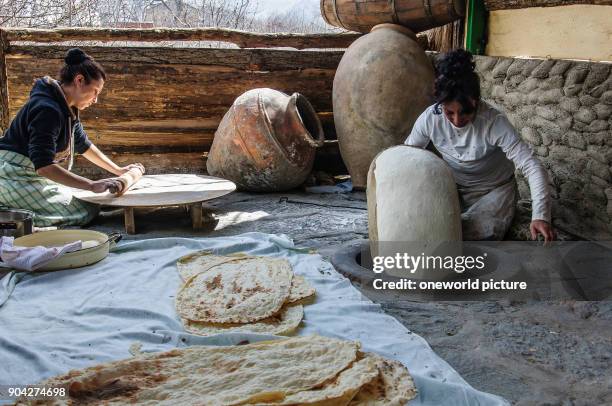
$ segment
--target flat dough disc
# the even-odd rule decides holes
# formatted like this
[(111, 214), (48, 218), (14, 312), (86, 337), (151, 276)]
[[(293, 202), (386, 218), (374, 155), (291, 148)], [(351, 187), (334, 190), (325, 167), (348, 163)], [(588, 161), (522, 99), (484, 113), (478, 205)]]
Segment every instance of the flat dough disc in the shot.
[(388, 359), (372, 354), (366, 354), (373, 357), (376, 361), (379, 372), (379, 376), (373, 381), (367, 384), (360, 390), (349, 404), (351, 406), (403, 406), (417, 395), (417, 390), (413, 381), (406, 367), (398, 361)]
[(115, 405), (124, 404), (153, 404), (182, 405), (198, 404), (205, 405), (233, 405), (279, 401), (292, 394), (318, 387), (333, 379), (352, 364), (357, 359), (358, 343), (318, 336), (304, 336), (236, 346), (196, 346), (157, 353), (148, 353), (125, 360), (102, 364), (81, 370), (74, 370), (44, 382), (45, 386), (65, 386), (70, 388), (69, 398), (65, 403), (107, 403)]
[(304, 277), (300, 275), (294, 275), (292, 282), (290, 293), (288, 300), (289, 303), (293, 303), (312, 296), (315, 294), (315, 288), (310, 285)]
[(369, 355), (365, 355), (362, 359), (356, 361), (348, 368), (343, 371), (333, 380), (318, 388), (299, 392), (289, 395), (282, 402), (268, 403), (261, 403), (257, 406), (270, 405), (296, 405), (329, 406), (346, 406), (360, 389), (365, 385), (372, 382), (378, 378), (379, 372), (375, 359)]
[(231, 332), (246, 332), (276, 335), (288, 335), (297, 329), (304, 315), (303, 306), (299, 305), (283, 307), (277, 315), (253, 323), (241, 324), (222, 324), (206, 323), (182, 319), (185, 330), (194, 334), (206, 336)]
[[(236, 263), (239, 261), (261, 258), (272, 258), (268, 257), (260, 257), (250, 256), (240, 253), (222, 256), (213, 254), (209, 251), (198, 251), (182, 257), (177, 261), (177, 270), (184, 281), (199, 273), (208, 271), (218, 265), (226, 263)], [(287, 302), (293, 303), (312, 296), (316, 293), (315, 289), (303, 276), (294, 274), (289, 297)]]
[(277, 314), (289, 297), (293, 274), (290, 264), (283, 259), (258, 258), (220, 264), (207, 271), (194, 275), (187, 280), (176, 297), (176, 305), (179, 315), (185, 319), (210, 323), (249, 323), (261, 320)]

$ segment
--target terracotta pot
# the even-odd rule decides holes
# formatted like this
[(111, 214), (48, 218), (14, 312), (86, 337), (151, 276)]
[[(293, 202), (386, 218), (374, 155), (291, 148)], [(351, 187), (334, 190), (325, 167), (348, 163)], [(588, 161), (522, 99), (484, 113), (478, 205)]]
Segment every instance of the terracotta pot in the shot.
[(352, 31), (367, 33), (376, 25), (384, 23), (392, 23), (399, 24), (418, 32), (444, 25), (459, 19), (465, 15), (465, 0), (326, 0), (320, 0), (321, 15), (328, 24)]
[(346, 51), (338, 67), (333, 84), (333, 104), (334, 118), (341, 155), (351, 176), (354, 188), (359, 190), (365, 188), (368, 169), (375, 155), (388, 147), (403, 143), (408, 136), (416, 119), (432, 102), (434, 74), (432, 65), (422, 48), (418, 45), (412, 32), (404, 27), (388, 24), (382, 24), (374, 28), (371, 33), (357, 39)]
[(248, 91), (236, 99), (229, 111), (224, 116), (215, 135), (207, 160), (207, 169), (209, 174), (233, 181), (241, 190), (270, 192), (287, 190), (297, 187), (304, 182), (312, 169), (316, 148), (323, 145), (324, 135), (320, 121), (312, 106), (302, 94), (295, 93), (291, 96), (272, 89), (262, 88)]

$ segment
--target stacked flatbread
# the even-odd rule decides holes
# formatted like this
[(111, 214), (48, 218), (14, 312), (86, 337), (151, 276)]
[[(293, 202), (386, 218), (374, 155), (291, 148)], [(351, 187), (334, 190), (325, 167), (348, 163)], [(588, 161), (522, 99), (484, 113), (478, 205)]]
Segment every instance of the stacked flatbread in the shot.
[(177, 269), (184, 282), (176, 298), (176, 308), (186, 330), (194, 334), (209, 335), (230, 332), (249, 332), (282, 335), (286, 335), (297, 329), (303, 317), (303, 301), (314, 295), (315, 290), (302, 276), (294, 274), (291, 266), (286, 259), (241, 255), (218, 256), (202, 251), (182, 257), (177, 263)]
[(415, 386), (407, 370), (402, 364), (373, 354), (360, 352), (359, 343), (318, 336), (305, 336), (230, 347), (212, 347), (202, 346), (171, 350), (167, 352), (141, 355), (134, 358), (100, 365), (54, 377), (42, 383), (46, 387), (68, 387), (69, 397), (63, 404), (101, 404), (120, 405), (124, 404), (171, 405), (316, 405), (320, 406), (395, 405), (402, 406), (417, 395)]

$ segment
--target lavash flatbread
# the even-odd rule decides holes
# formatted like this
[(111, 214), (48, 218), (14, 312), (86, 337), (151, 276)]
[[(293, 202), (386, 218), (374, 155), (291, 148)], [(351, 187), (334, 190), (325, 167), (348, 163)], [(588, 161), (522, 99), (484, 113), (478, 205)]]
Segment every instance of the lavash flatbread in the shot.
[(222, 324), (206, 323), (182, 319), (183, 325), (186, 331), (194, 334), (206, 336), (231, 332), (246, 332), (277, 335), (287, 335), (295, 331), (298, 327), (304, 315), (303, 306), (299, 305), (294, 305), (290, 306), (284, 306), (279, 313), (271, 317), (256, 322), (244, 324), (232, 324), (226, 323)]
[(179, 258), (176, 265), (180, 276), (184, 281), (197, 274), (206, 271), (219, 264), (224, 263), (238, 261), (254, 257), (243, 254), (234, 254), (221, 256), (212, 254), (210, 251), (198, 251)]
[(176, 297), (176, 308), (182, 318), (194, 321), (201, 321), (211, 323), (247, 323), (261, 320), (273, 316), (278, 312), (289, 297), (293, 274), (289, 262), (269, 259), (263, 259), (256, 261), (242, 261), (217, 265), (205, 272), (194, 275), (186, 281)]
[(363, 358), (355, 362), (348, 368), (343, 371), (332, 381), (319, 388), (312, 389), (295, 393), (288, 396), (282, 401), (278, 402), (265, 403), (261, 403), (257, 406), (284, 405), (334, 406), (346, 406), (362, 387), (378, 378), (379, 372), (375, 358), (367, 355)]
[[(213, 254), (209, 251), (199, 251), (180, 258), (177, 262), (177, 270), (182, 279), (185, 281), (197, 274), (208, 271), (218, 265), (228, 263), (236, 263), (242, 261), (252, 261), (271, 260), (286, 261), (285, 259), (277, 258), (249, 256), (243, 253), (239, 253), (222, 256)], [(306, 280), (302, 275), (294, 275), (290, 292), (289, 303), (293, 303), (309, 297), (315, 294), (315, 289)]]
[(310, 285), (305, 278), (301, 275), (294, 274), (291, 287), (290, 294), (288, 299), (288, 303), (294, 303), (312, 296), (316, 293), (315, 288)]
[(373, 381), (363, 386), (349, 404), (349, 406), (404, 406), (410, 400), (416, 397), (417, 390), (411, 377), (406, 367), (398, 361), (384, 358), (374, 354), (370, 354), (376, 361), (379, 372), (379, 376)]
[(281, 401), (287, 396), (314, 388), (331, 380), (357, 360), (358, 343), (317, 336), (306, 336), (246, 345), (226, 347), (208, 347), (202, 346), (177, 349), (167, 352), (143, 355), (135, 358), (100, 365), (81, 370), (76, 370), (41, 383), (46, 386), (68, 385), (71, 401), (106, 403), (116, 405), (132, 403), (166, 405), (190, 404), (225, 405)]

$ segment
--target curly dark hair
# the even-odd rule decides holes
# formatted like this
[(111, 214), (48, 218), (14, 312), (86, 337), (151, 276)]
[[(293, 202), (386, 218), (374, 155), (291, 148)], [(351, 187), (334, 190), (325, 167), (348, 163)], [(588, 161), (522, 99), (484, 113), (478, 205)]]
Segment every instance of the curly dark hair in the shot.
[[(436, 75), (434, 93), (435, 102), (436, 102), (434, 111), (437, 115), (441, 113), (440, 105), (447, 102), (456, 101), (462, 106), (462, 113), (469, 114), (476, 110), (480, 96), (480, 83), (478, 75), (474, 71), (475, 65), (472, 54), (464, 49), (457, 49), (440, 55), (437, 59), (435, 65), (435, 71)], [(476, 107), (471, 103), (476, 100)]]
[(93, 80), (106, 80), (106, 75), (102, 66), (91, 57), (79, 48), (71, 48), (67, 53), (64, 59), (65, 64), (61, 69), (59, 73), (60, 81), (67, 84), (72, 82), (77, 75), (80, 74), (85, 78), (85, 83), (89, 83)]

